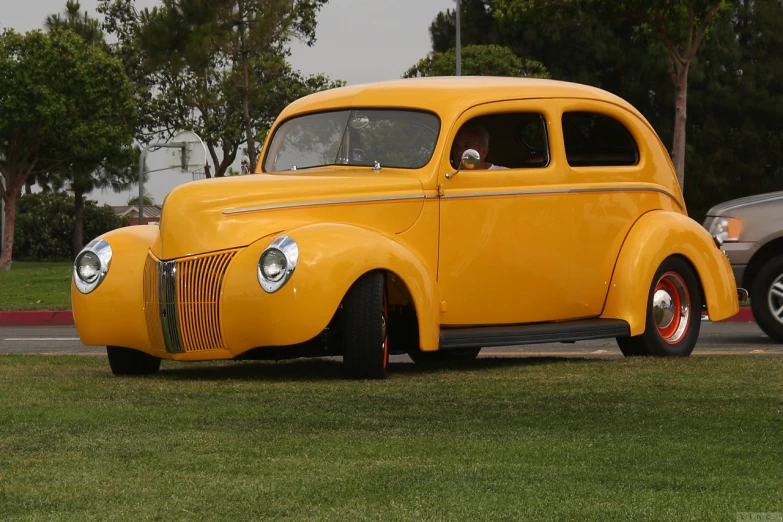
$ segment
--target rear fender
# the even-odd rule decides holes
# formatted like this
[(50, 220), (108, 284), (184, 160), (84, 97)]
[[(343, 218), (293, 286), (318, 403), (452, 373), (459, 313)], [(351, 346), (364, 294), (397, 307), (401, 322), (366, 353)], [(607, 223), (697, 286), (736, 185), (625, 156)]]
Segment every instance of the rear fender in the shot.
[[(721, 320), (736, 314), (739, 308), (735, 281), (727, 258), (707, 231), (697, 223), (683, 214), (666, 211), (652, 211), (639, 218), (626, 237), (616, 263), (602, 317), (626, 320), (630, 325), (632, 336), (644, 333), (649, 290), (655, 273), (662, 262), (669, 256), (678, 255), (686, 259), (694, 268), (701, 283), (710, 320)], [(697, 318), (701, 311), (695, 311)]]

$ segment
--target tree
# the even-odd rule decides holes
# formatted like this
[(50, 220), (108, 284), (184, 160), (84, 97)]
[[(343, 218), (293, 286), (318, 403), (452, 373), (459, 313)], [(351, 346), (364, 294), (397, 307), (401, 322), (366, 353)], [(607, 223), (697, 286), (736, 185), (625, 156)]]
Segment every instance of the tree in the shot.
[[(497, 44), (504, 45), (502, 38), (498, 33), (498, 26), (493, 17), (494, 8), (491, 0), (461, 0), (461, 45), (476, 45)], [(430, 27), (430, 34), (433, 51), (438, 52), (445, 52), (456, 47), (456, 10), (448, 9), (437, 14)]]
[(132, 87), (126, 76), (121, 62), (99, 49), (85, 45), (82, 39), (70, 31), (57, 31), (50, 34), (34, 31), (22, 35), (6, 29), (0, 36), (0, 121), (0, 170), (5, 182), (0, 192), (5, 204), (5, 236), (0, 263), (0, 269), (9, 269), (12, 257), (16, 198), (30, 175), (61, 170), (71, 165), (79, 167), (89, 164), (97, 164), (117, 150), (118, 145), (130, 145), (135, 111), (132, 101)]
[(783, 189), (783, 86), (779, 79), (783, 73), (783, 6), (780, 0), (738, 0), (731, 9), (719, 15), (709, 39), (705, 42), (691, 80), (688, 113), (688, 155), (689, 189), (685, 189), (689, 212), (701, 219), (712, 205), (729, 199)]
[(560, 15), (568, 12), (562, 9), (563, 4), (568, 4), (577, 9), (583, 6), (597, 11), (606, 17), (621, 17), (633, 23), (638, 34), (659, 39), (665, 45), (669, 56), (670, 78), (674, 85), (676, 94), (672, 152), (672, 159), (676, 169), (680, 185), (684, 190), (688, 74), (697, 53), (718, 12), (728, 6), (727, 0), (627, 0), (620, 2), (609, 0), (496, 0), (497, 9), (495, 16), (512, 22), (533, 10), (550, 10), (555, 7)]
[[(467, 45), (462, 50), (462, 74), (477, 76), (500, 76), (548, 78), (549, 74), (545, 66), (540, 62), (533, 60), (523, 60), (518, 57), (508, 48), (495, 45)], [(452, 48), (445, 52), (434, 52), (421, 60), (404, 74), (406, 78), (430, 76), (447, 76), (454, 75), (456, 71), (456, 51)]]
[(81, 6), (78, 0), (67, 0), (64, 15), (56, 14), (47, 16), (45, 23), (45, 27), (50, 31), (54, 29), (68, 29), (79, 35), (88, 45), (102, 46), (106, 44), (103, 32), (101, 29), (99, 20), (89, 17), (86, 12), (80, 13)]
[[(141, 63), (144, 71), (138, 80), (154, 86), (155, 96), (148, 101), (146, 126), (150, 133), (160, 133), (169, 136), (178, 129), (192, 130), (202, 137), (214, 166), (214, 172), (206, 171), (208, 177), (225, 175), (245, 144), (251, 172), (255, 170), (257, 143), (263, 140), (268, 128), (282, 109), (293, 100), (312, 92), (342, 85), (323, 76), (304, 77), (291, 69), (286, 60), (288, 54), (285, 45), (291, 37), (302, 37), (310, 43), (314, 42), (315, 13), (326, 0), (301, 0), (282, 2), (269, 0), (202, 2), (194, 0), (166, 0), (160, 8), (136, 12), (132, 0), (102, 0), (99, 9), (106, 17), (105, 28), (117, 37), (123, 50), (119, 53), (139, 59), (128, 61), (126, 65), (132, 69)], [(244, 28), (246, 37), (243, 45), (241, 31), (230, 28)]]
[[(67, 182), (73, 192), (75, 200), (74, 230), (72, 236), (72, 249), (74, 257), (84, 246), (84, 195), (94, 190), (110, 187), (116, 191), (120, 191), (131, 185), (136, 179), (133, 167), (139, 155), (137, 150), (131, 147), (129, 142), (117, 142), (115, 149), (96, 162), (96, 158), (76, 158), (66, 166), (49, 173), (48, 179), (38, 180), (42, 184), (54, 185), (60, 188)], [(67, 0), (64, 16), (58, 14), (48, 16), (45, 22), (48, 31), (71, 31), (80, 37), (88, 45), (105, 52), (109, 52), (99, 20), (89, 17), (86, 12), (80, 14), (80, 3), (75, 0)], [(128, 132), (133, 133), (133, 120), (127, 120)]]
[(240, 101), (242, 129), (249, 156), (251, 171), (255, 170), (257, 159), (257, 135), (251, 106), (259, 87), (257, 80), (259, 68), (270, 61), (280, 66), (286, 43), (293, 37), (299, 37), (311, 45), (315, 41), (316, 13), (327, 0), (214, 0), (208, 3), (197, 0), (163, 0), (163, 6), (144, 13), (142, 17), (144, 24), (142, 35), (143, 46), (153, 58), (163, 52), (165, 60), (171, 60), (189, 69), (202, 93), (212, 84), (221, 85), (220, 93), (230, 93)]

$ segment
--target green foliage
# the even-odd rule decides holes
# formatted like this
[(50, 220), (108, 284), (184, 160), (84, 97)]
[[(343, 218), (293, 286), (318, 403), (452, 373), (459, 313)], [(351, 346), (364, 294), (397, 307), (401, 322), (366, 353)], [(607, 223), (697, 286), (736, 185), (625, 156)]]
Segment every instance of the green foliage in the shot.
[[(153, 206), (155, 203), (153, 197), (149, 193), (145, 193), (143, 198), (143, 202), (144, 206)], [(139, 198), (140, 197), (136, 196), (131, 198), (126, 203), (131, 206), (138, 204)]]
[[(7, 199), (19, 192), (29, 176), (64, 171), (89, 172), (120, 150), (129, 148), (133, 137), (135, 110), (132, 96), (133, 88), (125, 73), (122, 63), (99, 46), (87, 45), (82, 38), (70, 30), (53, 30), (49, 35), (36, 30), (22, 35), (6, 29), (0, 36), (0, 127), (0, 173), (5, 178), (6, 190), (0, 189), (0, 195)], [(14, 234), (8, 234), (0, 267), (6, 268), (12, 252)]]
[[(16, 238), (14, 253), (14, 260), (54, 260), (73, 259), (71, 237), (74, 226), (74, 197), (61, 192), (47, 194), (41, 193), (23, 195), (17, 201)], [(95, 201), (87, 200), (84, 207), (85, 229), (85, 244), (96, 237), (111, 230), (128, 225), (127, 219), (118, 217), (110, 206), (106, 205), (99, 206)]]
[[(528, 59), (523, 60), (516, 56), (509, 48), (496, 45), (468, 45), (461, 49), (462, 69), (462, 74), (468, 76), (503, 76), (548, 78), (549, 74), (545, 66), (540, 62)], [(406, 78), (430, 76), (452, 76), (456, 74), (456, 52), (453, 48), (443, 52), (435, 52), (421, 60), (404, 74)]]
[[(494, 6), (492, 0), (461, 0), (461, 44), (469, 43), (475, 45), (496, 44), (500, 43), (497, 24), (493, 18)], [(433, 21), (430, 28), (430, 33), (433, 51), (442, 53), (456, 47), (456, 10), (448, 9), (444, 12), (440, 12)]]
[[(132, 85), (123, 71), (117, 71), (121, 74), (117, 79), (119, 90), (115, 98), (125, 103), (116, 105), (118, 124), (125, 122), (124, 137), (113, 141), (114, 148), (105, 148), (101, 156), (72, 157), (68, 164), (47, 173), (43, 184), (59, 187), (67, 183), (80, 194), (99, 188), (111, 187), (118, 191), (126, 188), (137, 179), (133, 167), (140, 153), (130, 144), (135, 131), (134, 107), (132, 103)], [(62, 18), (59, 14), (47, 16), (46, 25), (50, 33), (72, 32), (83, 40), (85, 45), (101, 50), (108, 55), (109, 48), (106, 44), (99, 20), (89, 17), (86, 12), (81, 13), (79, 1), (67, 0), (66, 11)], [(61, 178), (53, 181), (52, 176)]]
[(45, 25), (48, 30), (59, 29), (68, 29), (79, 35), (89, 45), (106, 45), (103, 32), (100, 26), (99, 20), (92, 18), (85, 12), (80, 12), (81, 6), (79, 2), (75, 0), (67, 0), (65, 12), (62, 16), (59, 14), (50, 15), (46, 18)]

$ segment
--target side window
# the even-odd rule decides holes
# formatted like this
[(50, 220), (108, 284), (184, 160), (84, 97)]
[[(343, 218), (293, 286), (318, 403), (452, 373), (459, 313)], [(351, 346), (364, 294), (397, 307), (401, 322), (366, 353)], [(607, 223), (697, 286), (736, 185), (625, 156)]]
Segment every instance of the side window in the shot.
[(610, 116), (591, 112), (565, 112), (562, 118), (563, 133), (567, 160), (570, 166), (629, 166), (638, 164), (639, 160), (638, 147), (633, 137), (624, 125)]
[(549, 145), (544, 117), (539, 113), (522, 112), (487, 115), (471, 119), (460, 128), (453, 142), (450, 156), (452, 167), (457, 168), (464, 151), (472, 148), (479, 152), (481, 159), (478, 169), (525, 168), (543, 168), (549, 164)]

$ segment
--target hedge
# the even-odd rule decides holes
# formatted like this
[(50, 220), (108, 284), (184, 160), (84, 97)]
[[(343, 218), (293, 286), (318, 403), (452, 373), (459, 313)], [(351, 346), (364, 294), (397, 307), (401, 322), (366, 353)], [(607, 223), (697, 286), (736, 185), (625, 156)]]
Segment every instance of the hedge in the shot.
[[(72, 259), (72, 240), (75, 218), (75, 198), (65, 193), (45, 193), (26, 194), (17, 199), (16, 220), (13, 253), (13, 259), (23, 261), (51, 261)], [(128, 225), (128, 219), (116, 215), (111, 207), (107, 205), (100, 206), (94, 200), (84, 200), (84, 238), (85, 244), (105, 232)]]

